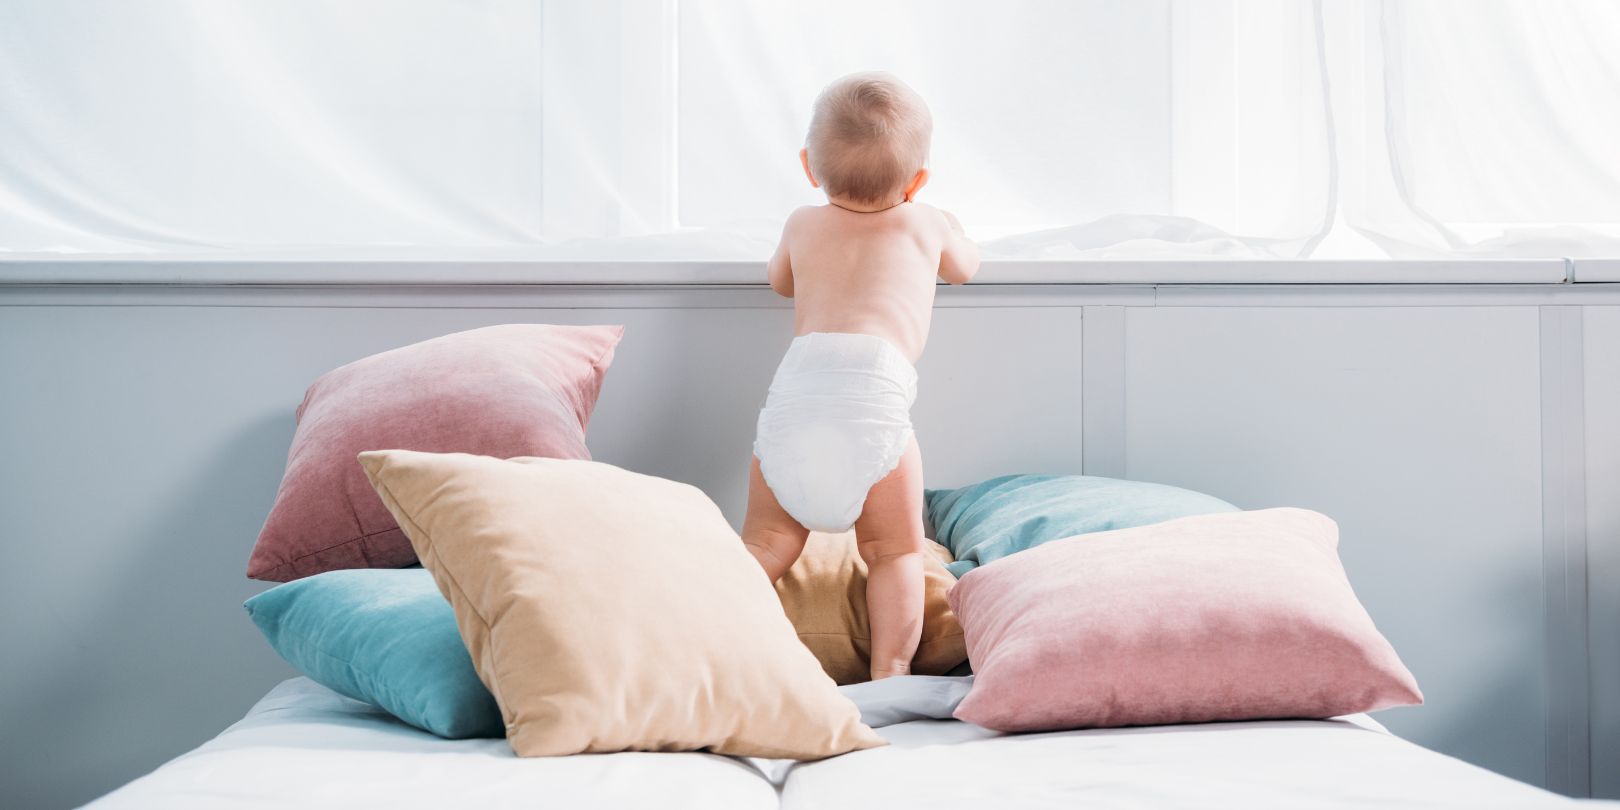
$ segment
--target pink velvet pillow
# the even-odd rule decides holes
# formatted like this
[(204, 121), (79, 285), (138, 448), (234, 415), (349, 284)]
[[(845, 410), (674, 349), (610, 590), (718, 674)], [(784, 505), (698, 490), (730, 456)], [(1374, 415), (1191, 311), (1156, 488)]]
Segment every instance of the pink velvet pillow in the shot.
[(619, 326), (563, 326), (516, 324), (490, 327), (448, 335), (361, 359), (323, 375), (309, 388), (302, 403), (284, 477), (249, 562), (248, 577), (283, 582), (336, 569), (401, 567), (416, 562), (413, 548), (370, 485), (356, 457), (360, 451), (383, 449), (470, 453), (505, 458), (521, 456), (588, 459), (584, 431), (623, 328)]
[(973, 688), (954, 713), (959, 719), (1003, 732), (1277, 718), (1323, 718), (1422, 702), (1416, 682), (1355, 597), (1337, 556), (1337, 525), (1311, 510), (1285, 508), (1189, 517), (1143, 527), (1090, 534), (1054, 541), (966, 573), (949, 597), (961, 623), (975, 676)]

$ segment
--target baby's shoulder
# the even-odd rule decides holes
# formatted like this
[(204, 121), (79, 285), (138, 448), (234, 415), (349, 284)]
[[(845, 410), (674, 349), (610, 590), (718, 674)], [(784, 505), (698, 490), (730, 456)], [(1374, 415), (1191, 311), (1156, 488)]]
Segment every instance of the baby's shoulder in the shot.
[(950, 225), (948, 217), (943, 210), (922, 202), (915, 202), (902, 206), (907, 209), (906, 220), (906, 231), (923, 244), (936, 247), (942, 245), (950, 233)]
[(783, 225), (783, 233), (785, 239), (796, 234), (811, 231), (819, 226), (823, 218), (822, 206), (804, 205), (793, 210), (788, 216)]
[(790, 227), (796, 224), (802, 224), (808, 221), (819, 217), (823, 211), (828, 206), (808, 205), (803, 205), (794, 209), (788, 216), (785, 224)]
[(904, 206), (910, 218), (917, 227), (931, 229), (948, 228), (948, 220), (943, 210), (923, 202), (913, 202)]

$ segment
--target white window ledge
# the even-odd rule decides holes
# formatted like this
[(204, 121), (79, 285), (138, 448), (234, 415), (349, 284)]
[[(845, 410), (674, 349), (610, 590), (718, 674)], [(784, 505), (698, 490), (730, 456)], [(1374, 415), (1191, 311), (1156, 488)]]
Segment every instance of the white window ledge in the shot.
[(1579, 259), (1572, 261), (1573, 266), (1572, 281), (1584, 283), (1609, 283), (1620, 282), (1620, 259)]
[[(762, 261), (574, 261), (451, 255), (398, 254), (329, 257), (243, 256), (143, 256), (139, 257), (29, 256), (0, 257), (0, 284), (260, 285), (591, 285), (748, 286), (765, 284)], [(1376, 260), (1248, 260), (1214, 258), (1163, 260), (987, 260), (975, 284), (1019, 285), (1300, 284), (1560, 284), (1574, 282), (1620, 282), (1620, 260), (1514, 259)]]

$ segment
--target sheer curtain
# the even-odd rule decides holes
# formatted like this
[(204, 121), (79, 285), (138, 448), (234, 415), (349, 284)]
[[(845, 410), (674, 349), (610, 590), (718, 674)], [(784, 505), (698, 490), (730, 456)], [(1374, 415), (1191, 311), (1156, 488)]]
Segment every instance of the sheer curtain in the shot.
[(818, 200), (796, 164), (813, 97), (828, 80), (853, 70), (889, 69), (917, 87), (934, 110), (933, 180), (922, 198), (956, 212), (992, 257), (1451, 255), (1620, 255), (1620, 151), (1608, 146), (1620, 120), (1620, 7), (1603, 2), (1187, 0), (1052, 2), (1048, 0), (825, 0), (816, 4), (740, 3), (733, 0), (277, 0), (15, 0), (0, 15), (0, 251), (72, 253), (499, 249), (555, 258), (763, 258), (789, 210)]
[(125, 3), (108, 0), (27, 0), (6, 6), (0, 36), (0, 246), (10, 250), (97, 251), (207, 250), (314, 245), (465, 245), (538, 240), (544, 233), (539, 139), (543, 98), (539, 13), (526, 3), (455, 3), (175, 2)]
[(1354, 174), (1343, 203), (1345, 222), (1393, 256), (1620, 256), (1620, 94), (1620, 4), (1601, 0), (1427, 1), (1366, 4), (1337, 22), (1345, 28), (1343, 62), (1364, 77), (1345, 119), (1347, 144), (1340, 162)]
[(1294, 3), (1242, 4), (979, 2), (825, 0), (814, 4), (740, 4), (723, 0), (683, 0), (680, 9), (680, 219), (683, 224), (717, 226), (762, 210), (775, 219), (794, 206), (815, 201), (795, 158), (815, 95), (829, 78), (864, 69), (890, 70), (908, 81), (929, 101), (935, 120), (931, 181), (922, 198), (955, 212), (995, 255), (1180, 254), (1299, 255), (1330, 216), (1331, 162), (1325, 135), (1320, 58), (1310, 7)]

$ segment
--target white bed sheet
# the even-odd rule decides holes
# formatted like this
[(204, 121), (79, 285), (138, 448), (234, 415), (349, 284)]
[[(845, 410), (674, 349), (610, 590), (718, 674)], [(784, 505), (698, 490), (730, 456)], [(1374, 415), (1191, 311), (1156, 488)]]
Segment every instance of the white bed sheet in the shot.
[(401, 724), (375, 708), (338, 695), (302, 677), (280, 684), (220, 736), (90, 805), (101, 810), (132, 808), (390, 807), (399, 809), (456, 807), (635, 808), (965, 808), (1128, 807), (1335, 808), (1368, 807), (1562, 808), (1580, 804), (1400, 740), (1363, 715), (1330, 721), (1286, 721), (1102, 730), (1006, 736), (955, 721), (911, 718), (946, 716), (968, 685), (961, 679), (914, 678), (845, 689), (892, 745), (815, 763), (737, 759), (705, 754), (632, 753), (517, 759), (502, 740), (445, 741)]

